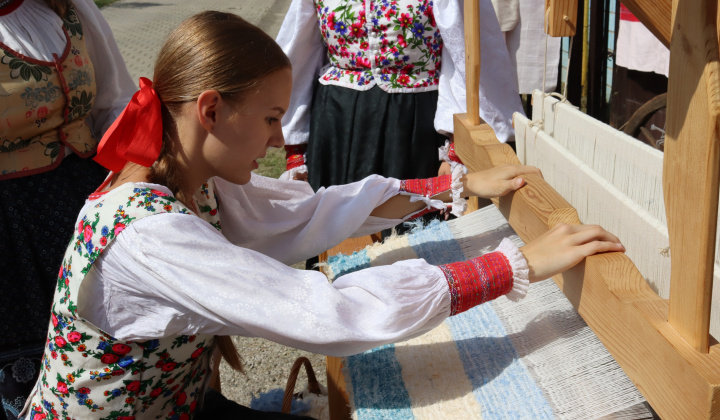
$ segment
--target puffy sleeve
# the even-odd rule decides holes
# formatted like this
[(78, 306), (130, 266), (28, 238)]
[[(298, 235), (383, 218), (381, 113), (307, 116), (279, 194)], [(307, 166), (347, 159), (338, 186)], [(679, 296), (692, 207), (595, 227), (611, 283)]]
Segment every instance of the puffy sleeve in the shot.
[(86, 46), (94, 67), (97, 89), (97, 93), (93, 107), (87, 121), (96, 137), (100, 138), (122, 111), (136, 90), (136, 86), (133, 82), (108, 24), (92, 0), (72, 0), (84, 29)]
[[(323, 354), (341, 356), (357, 353), (387, 343), (419, 335), (435, 327), (447, 317), (479, 303), (478, 296), (489, 299), (509, 292), (513, 284), (512, 264), (502, 253), (494, 252), (491, 258), (479, 257), (461, 265), (433, 266), (420, 259), (402, 261), (392, 265), (365, 269), (342, 277), (331, 284), (322, 273), (311, 270), (296, 270), (260, 253), (234, 245), (207, 223), (196, 217), (179, 214), (163, 214), (145, 218), (131, 224), (110, 244), (83, 283), (92, 296), (105, 298), (80, 300), (79, 310), (83, 317), (119, 339), (142, 340), (184, 334), (207, 334), (257, 336), (300, 349)], [(470, 278), (467, 273), (484, 269), (480, 275)]]
[(338, 244), (348, 237), (368, 235), (396, 225), (403, 221), (398, 219), (385, 219), (369, 216), (375, 208), (400, 192), (400, 181), (375, 175), (358, 182), (320, 189), (316, 194), (307, 182), (283, 181), (253, 174), (250, 182), (244, 186), (233, 184), (219, 178), (214, 178), (215, 189), (220, 205), (220, 220), (223, 234), (230, 242), (259, 252), (289, 264), (295, 263), (316, 255)]
[[(513, 68), (491, 0), (475, 0), (480, 2), (481, 57), (481, 68), (479, 97), (480, 101), (480, 115), (494, 130), (499, 140), (503, 142), (514, 140), (514, 131), (512, 127), (512, 113), (517, 112), (523, 113), (518, 91), (516, 76), (512, 70)], [(466, 94), (464, 36), (464, 26), (462, 6), (458, 0), (435, 0), (433, 10), (443, 41), (442, 63), (438, 93), (438, 105), (434, 123), (437, 131), (443, 133), (453, 133), (453, 113), (466, 113)]]
[(326, 52), (319, 29), (316, 9), (313, 0), (293, 0), (280, 29), (276, 40), (292, 63), (293, 84), (289, 108), (282, 119), (283, 131), (287, 145), (296, 145), (308, 143), (313, 90), (326, 56)]

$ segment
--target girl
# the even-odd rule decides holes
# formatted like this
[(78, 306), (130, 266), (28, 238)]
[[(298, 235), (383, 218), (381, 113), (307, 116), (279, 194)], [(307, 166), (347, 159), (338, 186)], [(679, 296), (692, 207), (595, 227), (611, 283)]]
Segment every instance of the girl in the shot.
[(74, 221), (87, 197), (107, 175), (107, 170), (91, 160), (101, 136), (123, 109), (136, 89), (126, 69), (106, 21), (92, 0), (0, 0), (0, 88), (2, 99), (0, 106), (0, 235), (0, 339), (0, 420), (15, 420), (37, 378), (47, 333), (47, 312), (51, 304), (57, 279), (57, 269), (73, 231)]
[[(321, 272), (290, 269), (285, 263), (297, 262), (337, 244), (349, 236), (375, 232), (450, 199), (449, 177), (403, 181), (373, 176), (357, 183), (314, 191), (305, 183), (269, 179), (251, 174), (268, 147), (283, 147), (280, 120), (288, 107), (292, 81), (289, 60), (271, 38), (235, 15), (207, 11), (185, 21), (165, 42), (155, 66), (154, 83), (141, 78), (142, 87), (102, 141), (97, 159), (113, 171), (104, 184), (91, 196), (78, 216), (77, 228), (60, 269), (41, 375), (26, 406), (27, 418), (191, 418), (205, 399), (204, 416), (219, 418), (217, 396), (206, 391), (213, 350), (219, 343), (224, 356), (239, 368), (239, 357), (216, 336), (234, 335), (258, 336), (305, 350), (329, 355), (348, 355), (426, 332), (453, 315), (481, 303), (476, 291), (481, 288), (484, 301), (504, 295), (520, 299), (531, 282), (561, 272), (591, 253), (623, 250), (616, 237), (595, 226), (564, 226), (519, 250), (507, 240), (494, 252), (472, 260), (438, 267), (416, 260), (358, 271), (329, 284)], [(463, 180), (465, 193), (496, 197), (521, 187), (523, 174), (538, 173), (536, 168), (510, 166), (469, 175)], [(235, 405), (222, 415), (242, 409)]]

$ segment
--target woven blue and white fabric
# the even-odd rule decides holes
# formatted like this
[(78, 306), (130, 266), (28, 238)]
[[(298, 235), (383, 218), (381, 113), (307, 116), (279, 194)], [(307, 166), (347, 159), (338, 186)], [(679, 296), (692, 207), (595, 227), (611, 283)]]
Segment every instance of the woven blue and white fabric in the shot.
[[(642, 396), (598, 339), (551, 280), (532, 284), (527, 297), (518, 303), (501, 298), (450, 318), (434, 330), (404, 342), (384, 346), (345, 359), (345, 375), (354, 418), (360, 420), (391, 419), (589, 419), (612, 415), (627, 418), (652, 418)], [(510, 237), (519, 245), (523, 245), (496, 208), (491, 206), (450, 222), (435, 222), (402, 236), (395, 236), (351, 255), (340, 255), (329, 258), (325, 271), (332, 278), (360, 269), (410, 258), (423, 258), (432, 264), (444, 264), (471, 258), (493, 250), (503, 238)]]

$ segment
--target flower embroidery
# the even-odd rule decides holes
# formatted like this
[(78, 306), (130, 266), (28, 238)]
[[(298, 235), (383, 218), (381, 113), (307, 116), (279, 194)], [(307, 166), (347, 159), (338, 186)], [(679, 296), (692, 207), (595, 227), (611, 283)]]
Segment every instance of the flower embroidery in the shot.
[(83, 35), (83, 31), (78, 17), (73, 8), (69, 8), (68, 11), (62, 20), (65, 27), (69, 34), (82, 40)]
[[(442, 50), (442, 40), (432, 12), (433, 4), (432, 0), (372, 0), (367, 2), (359, 0), (315, 0), (319, 27), (324, 43), (327, 47), (330, 66), (321, 77), (321, 81), (364, 86), (371, 84), (378, 79), (387, 87), (393, 89), (416, 88), (434, 86), (439, 83), (439, 73)], [(373, 33), (368, 35), (368, 15)]]
[[(94, 328), (77, 317), (76, 295), (80, 281), (106, 246), (124, 229), (137, 218), (165, 211), (189, 214), (188, 210), (172, 197), (160, 191), (135, 187), (126, 199), (112, 202), (99, 201), (77, 224), (74, 237), (58, 274), (58, 284), (50, 322), (50, 327), (39, 385), (40, 399), (34, 398), (31, 405), (31, 418), (67, 418), (69, 406), (82, 406), (88, 411), (82, 418), (132, 419), (152, 408), (166, 418), (189, 418), (195, 409), (197, 398), (201, 395), (207, 374), (208, 355), (207, 348), (213, 345), (212, 336), (183, 336), (140, 342), (120, 341)], [(101, 368), (85, 369), (83, 364), (75, 366), (85, 358), (93, 358)], [(214, 198), (214, 192), (207, 188), (203, 195)], [(217, 205), (210, 209), (217, 214)]]
[(19, 137), (11, 141), (7, 139), (3, 140), (2, 144), (0, 144), (0, 153), (5, 153), (23, 149), (27, 147), (31, 142), (32, 144), (33, 139), (23, 139)]
[(33, 108), (37, 107), (40, 102), (44, 102), (51, 103), (58, 99), (61, 95), (61, 90), (59, 86), (53, 84), (52, 82), (48, 81), (46, 85), (34, 88), (27, 87), (24, 92), (20, 95), (25, 101), (26, 106)]
[(8, 65), (11, 70), (10, 77), (13, 79), (21, 78), (22, 80), (29, 81), (31, 78), (38, 82), (47, 80), (52, 71), (50, 67), (42, 65), (29, 63), (5, 51), (0, 63)]
[[(86, 70), (76, 70), (71, 71), (68, 79), (68, 86), (71, 91), (75, 90), (82, 86), (90, 86), (93, 80), (92, 73)], [(82, 62), (81, 56), (77, 56)]]
[(73, 119), (78, 119), (90, 113), (91, 108), (94, 101), (93, 94), (83, 90), (81, 91), (79, 96), (73, 96), (70, 100), (68, 108), (69, 112), (69, 118), (75, 120)]

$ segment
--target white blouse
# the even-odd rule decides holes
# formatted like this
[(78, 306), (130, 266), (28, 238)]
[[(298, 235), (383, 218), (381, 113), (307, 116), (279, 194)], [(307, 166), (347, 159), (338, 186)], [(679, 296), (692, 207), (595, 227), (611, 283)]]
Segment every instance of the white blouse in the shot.
[[(396, 225), (400, 221), (367, 216), (374, 208), (399, 192), (399, 181), (373, 176), (356, 183), (322, 189), (315, 194), (305, 182), (283, 181), (254, 175), (248, 185), (240, 186), (215, 178), (216, 190), (221, 206), (222, 234), (200, 218), (177, 214), (159, 214), (131, 223), (105, 250), (81, 285), (79, 314), (114, 337), (124, 340), (146, 340), (171, 335), (204, 333), (263, 337), (282, 344), (317, 353), (340, 356), (353, 354), (390, 342), (419, 335), (440, 324), (450, 313), (449, 287), (442, 270), (419, 259), (400, 262), (391, 266), (370, 268), (343, 276), (331, 284), (322, 273), (310, 270), (296, 270), (286, 265), (318, 254), (353, 234), (363, 235)], [(514, 267), (525, 262), (516, 251), (515, 261), (506, 253)], [(168, 192), (164, 186), (151, 184), (140, 184)], [(82, 215), (94, 203), (88, 201)]]
[[(327, 52), (320, 33), (316, 8), (313, 0), (293, 0), (276, 40), (291, 60), (293, 68), (293, 87), (289, 109), (281, 121), (287, 145), (303, 144), (308, 142), (313, 90), (327, 60)], [(491, 0), (480, 0), (481, 49), (480, 116), (493, 127), (499, 140), (504, 142), (513, 139), (512, 116), (514, 112), (523, 112), (517, 86), (517, 81)], [(433, 10), (435, 19), (443, 40), (442, 64), (438, 89), (438, 104), (434, 122), (435, 129), (441, 133), (453, 133), (453, 114), (466, 112), (464, 32), (461, 1), (455, 0), (435, 0)]]
[[(78, 15), (84, 34), (83, 38), (95, 70), (95, 76), (97, 91), (93, 107), (89, 116), (86, 120), (94, 135), (99, 138), (122, 111), (136, 90), (136, 86), (131, 79), (108, 24), (92, 0), (71, 0)], [(45, 61), (53, 61), (53, 54), (61, 55), (65, 48), (67, 41), (63, 31), (61, 18), (47, 6), (43, 0), (25, 0), (18, 8), (9, 14), (0, 17), (0, 41), (13, 50), (26, 56)]]

